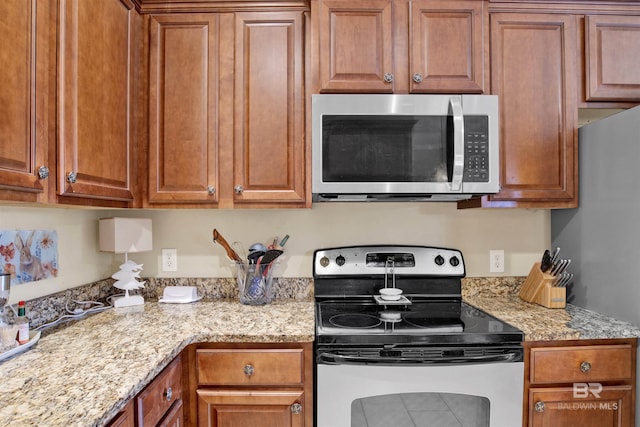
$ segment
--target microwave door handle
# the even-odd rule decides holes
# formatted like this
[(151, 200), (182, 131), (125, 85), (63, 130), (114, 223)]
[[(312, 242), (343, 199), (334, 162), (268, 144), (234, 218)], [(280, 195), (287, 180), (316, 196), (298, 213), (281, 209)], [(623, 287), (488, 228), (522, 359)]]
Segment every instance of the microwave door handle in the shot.
[(449, 101), (449, 113), (453, 115), (453, 120), (454, 134), (453, 132), (454, 142), (453, 169), (452, 180), (450, 186), (450, 190), (456, 192), (462, 192), (462, 184), (464, 168), (464, 128), (463, 113), (461, 103), (461, 97), (457, 96), (452, 96)]

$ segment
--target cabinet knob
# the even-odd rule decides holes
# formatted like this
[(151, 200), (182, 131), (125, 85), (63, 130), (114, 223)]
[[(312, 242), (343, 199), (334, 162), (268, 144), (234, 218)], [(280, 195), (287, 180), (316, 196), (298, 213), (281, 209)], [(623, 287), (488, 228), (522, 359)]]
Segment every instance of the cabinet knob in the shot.
[(207, 186), (207, 192), (210, 196), (211, 195), (215, 194), (215, 187), (210, 185), (211, 186)]
[(384, 82), (388, 83), (392, 83), (394, 80), (394, 75), (391, 73), (385, 73), (383, 76), (383, 78)]
[(412, 78), (415, 83), (421, 83), (423, 80), (423, 75), (420, 73), (415, 73)]
[(250, 377), (254, 374), (255, 370), (253, 366), (250, 364), (246, 364), (248, 365), (245, 365), (243, 370), (245, 375), (246, 375), (249, 377)]
[(44, 179), (48, 178), (50, 172), (48, 167), (44, 166), (40, 166), (38, 170), (38, 175), (39, 179)]
[(300, 403), (296, 402), (291, 405), (291, 412), (296, 415), (301, 414), (302, 410), (302, 406)]
[(164, 392), (164, 396), (167, 401), (170, 401), (172, 397), (172, 388), (170, 387)]
[(77, 179), (77, 173), (72, 171), (68, 173), (66, 179), (68, 183), (72, 184), (76, 183)]
[(589, 363), (590, 362), (584, 361), (580, 364), (580, 368), (581, 372), (586, 373), (590, 371), (591, 369), (591, 364)]
[(545, 406), (544, 402), (540, 401), (539, 401), (535, 403), (534, 408), (536, 412), (544, 412), (545, 408)]
[(234, 188), (234, 193), (240, 195), (244, 190), (244, 189), (242, 185), (235, 185)]

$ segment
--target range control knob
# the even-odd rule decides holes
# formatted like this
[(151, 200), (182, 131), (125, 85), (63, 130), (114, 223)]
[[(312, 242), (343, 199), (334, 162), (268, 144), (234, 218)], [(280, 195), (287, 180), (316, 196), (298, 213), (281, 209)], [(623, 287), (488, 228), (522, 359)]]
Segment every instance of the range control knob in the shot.
[(437, 255), (434, 260), (436, 264), (436, 265), (441, 266), (443, 265), (445, 261), (443, 257), (441, 255)]
[(323, 267), (327, 267), (329, 265), (330, 261), (328, 257), (324, 256), (319, 261), (321, 266)]
[(344, 265), (346, 261), (344, 257), (345, 256), (340, 255), (336, 257), (336, 263), (338, 266), (342, 266)]
[(460, 261), (458, 257), (456, 256), (454, 256), (450, 258), (449, 262), (453, 267), (457, 267), (460, 263)]

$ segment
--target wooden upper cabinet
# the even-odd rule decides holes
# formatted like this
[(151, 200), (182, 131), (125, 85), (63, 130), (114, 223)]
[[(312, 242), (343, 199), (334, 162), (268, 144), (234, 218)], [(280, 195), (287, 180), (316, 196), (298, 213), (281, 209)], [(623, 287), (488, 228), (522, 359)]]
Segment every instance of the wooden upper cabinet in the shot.
[[(152, 204), (161, 203), (184, 203), (217, 204), (219, 192), (219, 135), (221, 100), (230, 105), (232, 98), (220, 99), (220, 73), (231, 69), (232, 63), (221, 63), (220, 40), (220, 16), (216, 14), (154, 15), (150, 20), (149, 135), (148, 202)], [(230, 112), (226, 119), (231, 120)]]
[(586, 15), (585, 23), (585, 101), (640, 101), (640, 16), (630, 16)]
[(317, 59), (319, 63), (320, 92), (393, 92), (394, 88), (392, 0), (318, 0), (317, 3), (312, 2), (312, 7), (317, 4), (319, 10), (311, 12), (315, 19), (314, 28), (319, 44), (319, 54)]
[(485, 1), (471, 0), (419, 0), (410, 2), (411, 12), (411, 22), (409, 36), (410, 54), (409, 59), (410, 89), (411, 93), (431, 93), (435, 92), (454, 93), (483, 93), (488, 86), (485, 82), (485, 50), (488, 43), (488, 9)]
[(318, 56), (319, 92), (404, 93), (484, 93), (488, 84), (488, 76), (485, 72), (486, 48), (488, 41), (488, 9), (485, 1), (465, 0), (320, 0), (312, 2), (315, 14), (312, 32), (318, 45)]
[(48, 150), (49, 67), (54, 66), (49, 63), (50, 42), (49, 36), (52, 25), (50, 21), (50, 2), (31, 0), (5, 0), (0, 3), (0, 199), (9, 200), (35, 202), (46, 202), (48, 193), (47, 169), (52, 168), (49, 163)]
[(57, 112), (58, 122), (58, 195), (109, 201), (131, 202), (134, 198), (131, 186), (131, 151), (133, 52), (133, 4), (128, 0), (59, 0)]
[(304, 13), (295, 12), (248, 12), (236, 13), (235, 35), (234, 166), (234, 204), (261, 202), (285, 204), (305, 202), (304, 81)]
[(576, 17), (572, 15), (545, 14), (495, 13), (491, 17), (491, 81), (492, 93), (499, 96), (500, 150), (500, 172), (501, 192), (485, 199), (487, 206), (522, 207), (577, 207), (577, 89), (575, 83), (577, 72), (577, 36)]

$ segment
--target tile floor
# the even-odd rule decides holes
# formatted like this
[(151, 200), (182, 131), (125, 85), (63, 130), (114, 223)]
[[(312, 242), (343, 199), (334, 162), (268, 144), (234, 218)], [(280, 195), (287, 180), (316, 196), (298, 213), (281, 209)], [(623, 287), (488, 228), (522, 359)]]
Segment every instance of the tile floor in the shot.
[(351, 427), (489, 427), (490, 402), (486, 397), (447, 393), (402, 393), (368, 397), (354, 400), (351, 407)]

